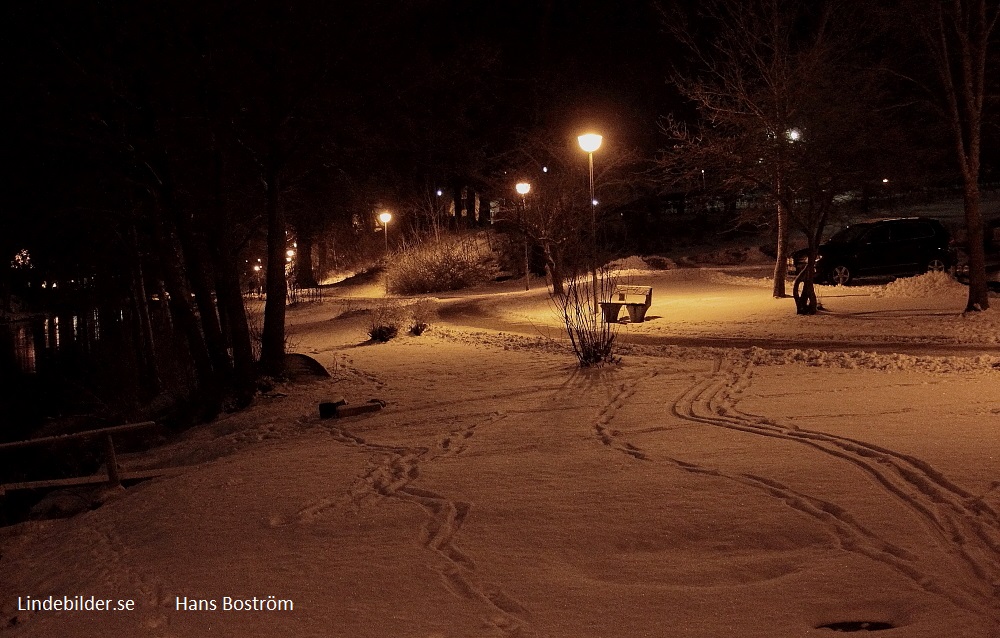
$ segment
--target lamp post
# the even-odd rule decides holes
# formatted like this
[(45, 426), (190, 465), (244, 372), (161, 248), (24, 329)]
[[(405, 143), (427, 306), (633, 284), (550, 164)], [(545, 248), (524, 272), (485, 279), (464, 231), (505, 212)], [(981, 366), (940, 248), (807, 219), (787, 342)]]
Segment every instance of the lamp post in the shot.
[(596, 201), (594, 191), (594, 174), (593, 153), (599, 149), (603, 140), (601, 135), (594, 133), (589, 133), (578, 136), (578, 142), (582, 150), (588, 153), (589, 161), (589, 188), (592, 217), (591, 231), (592, 237), (592, 265), (591, 269), (594, 306), (594, 313), (598, 313), (599, 305), (596, 266), (597, 255), (596, 226)]
[(388, 261), (389, 250), (388, 247), (388, 224), (392, 218), (391, 212), (384, 211), (379, 214), (378, 219), (382, 223), (385, 242), (385, 254), (386, 258), (385, 271), (385, 288), (386, 296), (388, 296), (389, 290)]
[[(530, 290), (529, 278), (530, 274), (529, 263), (529, 247), (527, 234), (525, 231), (524, 252), (525, 280), (525, 291)], [(530, 183), (524, 182), (516, 183), (515, 190), (521, 195), (522, 207), (522, 215), (526, 215), (526, 201), (525, 197), (530, 191), (531, 187)]]
[(387, 237), (388, 229), (388, 223), (392, 220), (392, 215), (388, 211), (384, 211), (378, 215), (378, 220), (382, 223), (385, 239), (385, 248), (386, 256), (388, 256), (388, 235)]

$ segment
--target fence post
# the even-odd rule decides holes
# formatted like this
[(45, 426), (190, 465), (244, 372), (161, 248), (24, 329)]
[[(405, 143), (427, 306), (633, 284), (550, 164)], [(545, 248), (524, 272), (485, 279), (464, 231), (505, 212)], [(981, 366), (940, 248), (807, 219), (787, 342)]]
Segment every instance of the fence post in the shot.
[(105, 440), (105, 458), (109, 483), (113, 486), (117, 486), (121, 484), (119, 469), (117, 462), (112, 436), (111, 434), (107, 434)]

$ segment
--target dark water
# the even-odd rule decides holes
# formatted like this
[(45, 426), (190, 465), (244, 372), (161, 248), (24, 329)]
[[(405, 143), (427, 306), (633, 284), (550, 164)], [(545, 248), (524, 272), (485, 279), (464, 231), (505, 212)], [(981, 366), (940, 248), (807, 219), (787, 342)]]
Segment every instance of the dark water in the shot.
[(84, 314), (69, 314), (44, 316), (0, 325), (0, 356), (5, 360), (8, 370), (16, 374), (26, 375), (45, 373), (47, 362), (55, 360), (59, 354), (71, 351), (87, 351), (101, 339), (99, 314), (96, 309)]
[(116, 391), (125, 389), (129, 392), (135, 375), (128, 373), (134, 359), (129, 339), (125, 338), (125, 316), (123, 311), (103, 311), (88, 309), (81, 312), (70, 312), (37, 316), (31, 319), (0, 323), (0, 441), (21, 438), (47, 420), (78, 414), (93, 413), (99, 405), (112, 399)]

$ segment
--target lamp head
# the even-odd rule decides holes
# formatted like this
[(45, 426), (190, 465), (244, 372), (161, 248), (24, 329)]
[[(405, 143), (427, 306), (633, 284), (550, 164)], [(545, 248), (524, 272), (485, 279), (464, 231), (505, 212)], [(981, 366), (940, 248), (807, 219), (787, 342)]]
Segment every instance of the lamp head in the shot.
[(380, 213), (378, 217), (379, 221), (385, 226), (391, 221), (393, 215), (387, 211), (383, 211), (385, 212)]
[(592, 153), (599, 149), (602, 143), (603, 138), (601, 135), (594, 133), (579, 135), (578, 140), (581, 149), (588, 153)]
[(531, 188), (530, 184), (526, 182), (521, 182), (516, 184), (515, 188), (517, 193), (523, 196), (529, 193)]

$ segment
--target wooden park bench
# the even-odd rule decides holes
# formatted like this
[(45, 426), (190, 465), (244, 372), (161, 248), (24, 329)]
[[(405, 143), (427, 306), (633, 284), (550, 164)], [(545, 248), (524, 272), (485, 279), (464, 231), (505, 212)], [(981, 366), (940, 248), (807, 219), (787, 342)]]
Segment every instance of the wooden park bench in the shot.
[(103, 438), (106, 472), (89, 476), (0, 484), (0, 498), (7, 492), (15, 490), (70, 487), (84, 485), (107, 484), (114, 486), (120, 485), (122, 481), (140, 480), (177, 473), (184, 468), (165, 468), (141, 471), (126, 471), (119, 467), (112, 435), (149, 428), (158, 424), (151, 421), (103, 428), (63, 435), (51, 436), (5, 443), (0, 443), (0, 452), (15, 449), (44, 444), (62, 443), (71, 440), (96, 437)]
[(643, 286), (619, 285), (614, 288), (609, 300), (600, 303), (604, 321), (608, 323), (617, 323), (622, 306), (626, 308), (631, 323), (639, 323), (643, 322), (647, 311), (651, 304), (652, 287)]

